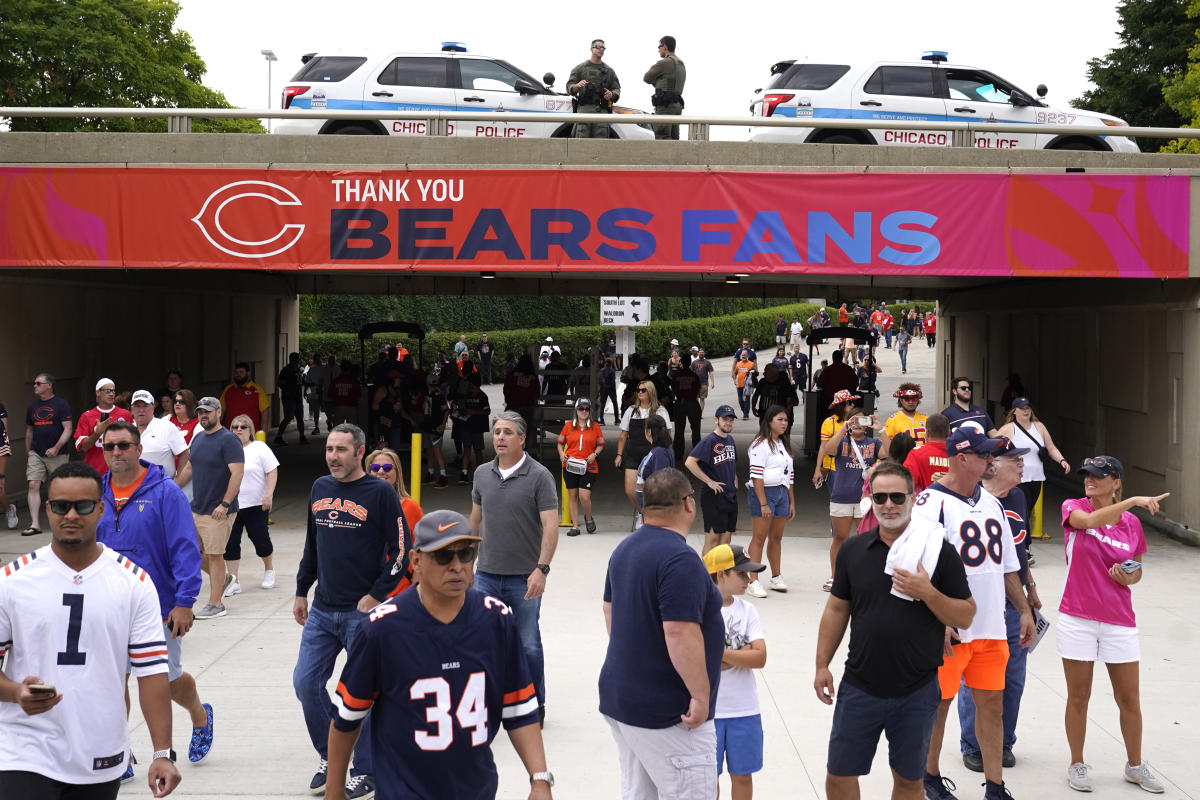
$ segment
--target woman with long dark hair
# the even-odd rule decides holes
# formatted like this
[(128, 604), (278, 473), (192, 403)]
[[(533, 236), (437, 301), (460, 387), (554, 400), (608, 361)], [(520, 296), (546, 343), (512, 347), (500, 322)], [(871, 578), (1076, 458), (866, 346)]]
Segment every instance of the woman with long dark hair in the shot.
[[(787, 411), (782, 405), (772, 405), (761, 418), (759, 431), (748, 448), (749, 468), (748, 495), (752, 524), (752, 536), (747, 552), (752, 561), (760, 562), (765, 544), (771, 575), (766, 585), (773, 590), (784, 593), (789, 589), (781, 574), (781, 544), (785, 523), (795, 517), (794, 486), (794, 467), (788, 432), (789, 421)], [(757, 579), (748, 584), (747, 593), (760, 598), (768, 596)]]

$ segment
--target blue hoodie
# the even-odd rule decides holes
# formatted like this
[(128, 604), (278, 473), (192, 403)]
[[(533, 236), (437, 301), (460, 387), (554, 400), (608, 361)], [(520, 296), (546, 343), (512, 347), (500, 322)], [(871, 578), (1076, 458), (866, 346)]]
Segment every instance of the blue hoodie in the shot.
[(193, 608), (202, 584), (200, 555), (197, 534), (189, 503), (183, 491), (167, 477), (161, 466), (140, 459), (140, 463), (147, 471), (142, 483), (129, 499), (118, 515), (111, 485), (111, 472), (103, 476), (104, 512), (97, 529), (97, 539), (108, 547), (124, 555), (147, 572), (157, 588), (163, 621), (175, 606)]

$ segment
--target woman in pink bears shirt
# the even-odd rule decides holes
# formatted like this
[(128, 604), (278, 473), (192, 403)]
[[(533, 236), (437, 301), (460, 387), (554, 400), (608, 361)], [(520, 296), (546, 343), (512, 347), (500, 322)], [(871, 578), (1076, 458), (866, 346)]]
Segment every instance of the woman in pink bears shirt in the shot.
[(1065, 717), (1066, 734), (1072, 757), (1067, 776), (1070, 788), (1091, 792), (1093, 787), (1083, 755), (1094, 662), (1106, 664), (1120, 715), (1120, 724), (1127, 752), (1124, 779), (1156, 794), (1165, 789), (1141, 758), (1142, 722), (1139, 694), (1140, 648), (1130, 587), (1142, 580), (1143, 570), (1137, 562), (1147, 549), (1142, 525), (1130, 511), (1135, 505), (1155, 514), (1166, 496), (1121, 498), (1123, 467), (1115, 457), (1099, 456), (1085, 460), (1078, 472), (1084, 474), (1085, 497), (1064, 502), (1061, 510), (1066, 548), (1067, 572), (1058, 613), (1057, 650), (1062, 658), (1068, 693)]

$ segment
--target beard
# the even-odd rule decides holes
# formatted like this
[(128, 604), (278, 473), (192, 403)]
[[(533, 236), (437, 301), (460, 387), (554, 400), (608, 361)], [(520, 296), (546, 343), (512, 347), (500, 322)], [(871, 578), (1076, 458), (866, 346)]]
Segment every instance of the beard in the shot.
[(911, 520), (913, 510), (911, 505), (910, 505), (895, 517), (890, 519), (881, 517), (877, 514), (877, 518), (890, 529), (902, 530), (907, 527)]

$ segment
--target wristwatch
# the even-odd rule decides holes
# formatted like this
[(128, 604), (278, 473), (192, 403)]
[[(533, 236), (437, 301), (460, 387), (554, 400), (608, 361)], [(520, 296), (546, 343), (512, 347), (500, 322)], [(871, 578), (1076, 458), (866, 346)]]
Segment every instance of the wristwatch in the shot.
[(172, 749), (166, 749), (162, 750), (157, 750), (152, 753), (152, 761), (161, 758), (166, 758), (173, 762), (176, 762), (176, 752)]
[(220, 501), (219, 505), (227, 509), (231, 508), (231, 503), (227, 501)]
[(536, 569), (542, 570), (543, 574), (548, 575), (550, 568), (550, 564), (540, 563), (536, 565)]
[(529, 779), (531, 784), (537, 781), (544, 781), (548, 783), (551, 788), (555, 785), (555, 780), (553, 774), (547, 770), (543, 772), (538, 772), (531, 774)]

